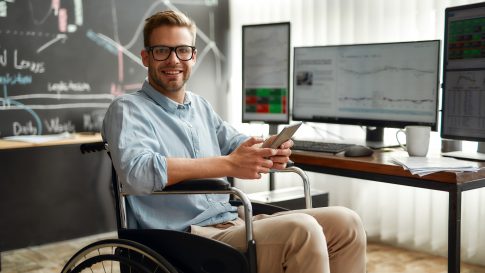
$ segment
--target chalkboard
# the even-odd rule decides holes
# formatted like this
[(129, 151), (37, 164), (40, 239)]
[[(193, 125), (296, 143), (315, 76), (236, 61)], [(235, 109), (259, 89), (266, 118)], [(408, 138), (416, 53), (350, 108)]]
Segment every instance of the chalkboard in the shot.
[(190, 85), (195, 86), (217, 107), (220, 103), (214, 91), (224, 86), (226, 79), (224, 49), (217, 45), (225, 46), (228, 24), (227, 11), (227, 1), (179, 1), (119, 0), (99, 0), (95, 1), (79, 0), (0, 0), (0, 136), (50, 134), (65, 132), (99, 132), (107, 106), (115, 96), (138, 90), (146, 76), (146, 68), (141, 64), (140, 51), (143, 46), (142, 30), (144, 19), (159, 10), (176, 9), (185, 13), (196, 21), (198, 26), (198, 39), (196, 44), (199, 55)]

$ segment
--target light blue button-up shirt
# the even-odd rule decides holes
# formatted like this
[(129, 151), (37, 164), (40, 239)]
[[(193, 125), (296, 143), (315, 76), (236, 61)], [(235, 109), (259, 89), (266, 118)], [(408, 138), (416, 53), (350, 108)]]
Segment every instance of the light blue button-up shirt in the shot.
[(180, 104), (168, 98), (157, 91), (145, 80), (142, 90), (116, 98), (108, 109), (103, 124), (102, 132), (103, 140), (108, 142), (113, 162), (122, 185), (123, 191), (132, 195), (128, 197), (129, 212), (136, 220), (140, 228), (148, 228), (186, 230), (191, 225), (205, 226), (225, 222), (237, 218), (236, 208), (230, 205), (228, 195), (147, 195), (156, 190), (162, 190), (167, 183), (167, 157), (200, 158), (227, 155), (247, 139), (246, 135), (240, 134), (231, 126), (220, 118), (205, 99), (190, 92), (186, 92), (184, 103)]

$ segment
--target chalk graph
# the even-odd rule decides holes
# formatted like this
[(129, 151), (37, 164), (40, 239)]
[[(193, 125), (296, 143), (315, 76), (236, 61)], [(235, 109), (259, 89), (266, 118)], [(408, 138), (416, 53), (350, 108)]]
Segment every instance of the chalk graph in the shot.
[[(93, 2), (80, 0), (50, 0), (47, 6), (36, 1), (0, 0), (0, 39), (7, 42), (0, 43), (0, 118), (0, 137), (4, 136), (31, 133), (39, 134), (50, 133), (58, 133), (59, 129), (71, 128), (76, 131), (100, 130), (103, 113), (113, 98), (122, 94), (138, 90), (146, 74), (146, 70), (139, 56), (141, 45), (144, 19), (158, 10), (168, 9), (179, 10), (173, 1), (165, 0), (136, 2), (136, 10), (130, 0), (106, 0)], [(198, 69), (205, 64), (204, 59), (212, 54), (215, 61), (210, 63), (215, 74), (215, 85), (221, 87), (223, 79), (222, 65), (226, 58), (216, 44), (215, 37), (215, 14), (214, 3), (197, 3), (206, 6), (210, 25), (207, 35), (201, 28), (197, 28), (198, 42), (198, 61), (192, 72), (194, 78)], [(135, 21), (127, 22), (121, 10), (129, 5)], [(14, 123), (26, 125), (16, 132), (12, 128)], [(16, 23), (21, 16), (25, 17), (21, 26)], [(137, 27), (129, 34), (126, 30), (133, 25)], [(60, 121), (58, 128), (52, 125), (54, 120)]]

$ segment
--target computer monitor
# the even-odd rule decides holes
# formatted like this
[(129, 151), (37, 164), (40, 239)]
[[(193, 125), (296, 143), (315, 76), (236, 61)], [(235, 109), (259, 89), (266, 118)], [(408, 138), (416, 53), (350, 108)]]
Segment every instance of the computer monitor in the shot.
[[(383, 139), (383, 127), (402, 128), (408, 125), (420, 125), (429, 126), (436, 131), (437, 124), (440, 46), (440, 40), (391, 43), (301, 47), (294, 47), (293, 111), (291, 116), (294, 120), (355, 125), (380, 128), (375, 131), (368, 130), (366, 140), (370, 143), (380, 143)], [(384, 144), (374, 144), (376, 148)]]
[(443, 96), (441, 134), (443, 138), (459, 140), (466, 140), (479, 142), (478, 153), (465, 154), (459, 151), (445, 154), (452, 156), (485, 160), (485, 32), (485, 3), (476, 4), (446, 8), (445, 13), (444, 54), (443, 69)]
[(257, 121), (272, 124), (287, 124), (289, 121), (289, 101), (290, 93), (289, 89), (290, 75), (290, 22), (250, 25), (244, 25), (242, 28), (242, 122), (249, 122)]

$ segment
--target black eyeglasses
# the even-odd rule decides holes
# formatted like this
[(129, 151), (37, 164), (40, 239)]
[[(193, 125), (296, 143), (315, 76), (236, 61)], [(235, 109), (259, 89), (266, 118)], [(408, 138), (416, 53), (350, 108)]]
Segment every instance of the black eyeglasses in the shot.
[(172, 51), (174, 51), (178, 59), (182, 61), (186, 61), (191, 60), (196, 49), (196, 47), (192, 46), (185, 46), (187, 45), (173, 47), (157, 45), (157, 46), (146, 47), (147, 51), (152, 53), (154, 59), (158, 61), (162, 61), (167, 60), (170, 56)]

